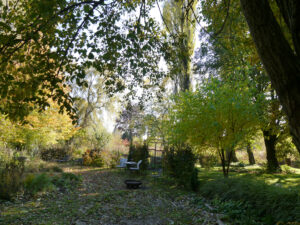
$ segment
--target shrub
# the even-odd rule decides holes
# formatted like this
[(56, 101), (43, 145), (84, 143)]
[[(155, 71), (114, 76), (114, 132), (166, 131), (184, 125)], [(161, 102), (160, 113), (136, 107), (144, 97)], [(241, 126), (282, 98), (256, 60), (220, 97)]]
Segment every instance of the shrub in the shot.
[(48, 176), (47, 174), (43, 173), (44, 174), (39, 174), (37, 175), (31, 174), (26, 177), (24, 181), (24, 185), (25, 193), (26, 193), (33, 196), (42, 191), (50, 191), (55, 189), (55, 187), (60, 189), (62, 191), (76, 187), (81, 181), (81, 177), (71, 173), (63, 173), (59, 175), (52, 177)]
[(47, 148), (49, 149), (45, 149), (41, 150), (40, 155), (41, 159), (46, 160), (44, 161), (57, 160), (62, 159), (70, 155), (70, 150), (66, 148)]
[(120, 161), (121, 155), (120, 151), (114, 150), (110, 152), (110, 162), (109, 160), (110, 165), (109, 163), (110, 168), (115, 168), (116, 166), (117, 165), (118, 165)]
[(17, 158), (15, 157), (6, 162), (3, 169), (1, 169), (0, 174), (0, 197), (1, 199), (10, 200), (16, 192), (18, 192), (22, 185), (22, 179), (25, 166), (24, 165), (24, 159), (20, 157)]
[(98, 150), (94, 149), (92, 150), (87, 150), (83, 155), (83, 164), (87, 166), (103, 167), (104, 166), (104, 162), (103, 158)]
[(25, 178), (24, 183), (25, 192), (31, 195), (35, 195), (37, 193), (41, 191), (44, 191), (53, 190), (54, 187), (51, 181), (51, 179), (47, 174), (43, 173), (38, 175), (32, 175), (34, 174), (29, 175)]
[(145, 143), (144, 145), (131, 145), (129, 150), (128, 161), (132, 161), (137, 162), (140, 160), (142, 160), (142, 164), (141, 162), (140, 167), (141, 170), (145, 170), (148, 168), (149, 162), (148, 163), (149, 153), (148, 147)]
[(105, 149), (101, 151), (101, 155), (105, 163), (105, 166), (109, 168), (114, 168), (119, 164), (122, 154), (119, 150), (115, 150)]
[(214, 166), (217, 165), (218, 161), (218, 157), (214, 154), (209, 153), (205, 154), (199, 154), (199, 159), (200, 165), (204, 168), (209, 170), (210, 169)]
[(251, 212), (252, 215), (265, 224), (274, 224), (280, 221), (284, 223), (292, 221), (300, 221), (300, 196), (297, 190), (291, 189), (291, 190), (267, 184), (263, 182), (254, 180), (247, 178), (224, 178), (211, 181), (209, 181), (201, 185), (200, 192), (204, 197), (212, 199), (217, 198), (224, 202), (230, 201), (239, 202), (239, 207)]
[(163, 163), (164, 169), (167, 175), (171, 177), (176, 178), (175, 179), (179, 185), (183, 185), (186, 188), (192, 188), (195, 190), (197, 189), (196, 185), (198, 185), (198, 182), (196, 182), (198, 173), (196, 173), (195, 166), (196, 159), (193, 153), (191, 148), (188, 146), (185, 146), (175, 149), (175, 147), (166, 148), (164, 152)]
[(77, 186), (82, 180), (82, 178), (81, 177), (71, 173), (63, 173), (59, 176), (56, 176), (52, 178), (52, 183), (57, 187), (61, 189), (59, 190), (63, 190), (70, 189)]
[(191, 176), (191, 189), (196, 192), (198, 191), (199, 187), (199, 183), (198, 176), (199, 170), (196, 168), (194, 168), (194, 169)]

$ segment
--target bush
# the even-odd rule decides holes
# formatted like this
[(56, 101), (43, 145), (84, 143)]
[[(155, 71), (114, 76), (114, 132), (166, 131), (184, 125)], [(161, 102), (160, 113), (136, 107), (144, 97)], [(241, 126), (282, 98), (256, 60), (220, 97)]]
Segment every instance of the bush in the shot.
[(217, 165), (218, 161), (218, 157), (214, 154), (208, 153), (210, 154), (199, 154), (199, 159), (200, 165), (204, 168), (209, 170), (210, 169), (216, 165)]
[(25, 178), (24, 183), (25, 192), (33, 196), (42, 191), (50, 191), (56, 189), (54, 188), (58, 188), (62, 191), (76, 187), (81, 181), (81, 177), (74, 175), (76, 174), (68, 173), (63, 173), (59, 175), (52, 177), (48, 176), (48, 175), (44, 173), (42, 174), (37, 175), (31, 174), (29, 175)]
[(4, 164), (4, 168), (1, 169), (0, 174), (0, 198), (3, 199), (7, 200), (11, 200), (14, 194), (18, 192), (22, 185), (22, 179), (24, 171), (25, 166), (24, 165), (24, 158), (20, 157), (9, 159), (9, 161), (5, 163)]
[(120, 151), (116, 150), (113, 150), (111, 153), (111, 157), (110, 166), (111, 168), (115, 168), (117, 164), (118, 165), (119, 163), (121, 158), (121, 154)]
[(103, 167), (104, 166), (104, 162), (103, 158), (98, 150), (94, 149), (92, 150), (87, 150), (83, 155), (83, 164), (87, 166)]
[(191, 176), (191, 189), (196, 192), (198, 191), (199, 187), (199, 183), (198, 176), (199, 170), (196, 168), (194, 168), (194, 169)]
[(175, 179), (179, 185), (183, 185), (184, 187), (189, 189), (192, 188), (193, 190), (197, 190), (198, 180), (197, 175), (198, 177), (198, 174), (195, 169), (195, 165), (196, 159), (193, 153), (191, 148), (188, 146), (183, 146), (183, 147), (175, 149), (174, 147), (168, 148), (166, 148), (164, 152), (163, 163), (164, 169), (167, 175), (171, 177), (176, 178)]
[(211, 181), (209, 181), (202, 185), (201, 184), (200, 192), (204, 197), (212, 199), (218, 198), (223, 202), (232, 201), (239, 202), (239, 207), (251, 212), (252, 215), (265, 224), (275, 224), (280, 221), (284, 223), (294, 221), (300, 221), (300, 196), (297, 190), (291, 190), (266, 184), (265, 182), (251, 180), (248, 178), (224, 178)]
[(106, 150), (104, 152), (103, 150), (101, 155), (102, 155), (105, 161), (106, 166), (111, 168), (115, 168), (117, 164), (118, 165), (119, 164), (121, 156), (121, 152), (117, 150), (111, 150), (113, 151)]
[(72, 188), (77, 186), (82, 180), (82, 178), (81, 177), (71, 173), (63, 173), (59, 176), (56, 176), (52, 178), (52, 183), (57, 187), (61, 189), (59, 190), (64, 190)]
[(34, 175), (32, 174), (27, 176), (24, 181), (24, 185), (25, 191), (27, 194), (34, 195), (39, 192), (44, 191), (54, 190), (54, 185), (52, 184), (51, 179), (47, 174), (43, 173), (38, 175)]
[(142, 160), (142, 164), (141, 162), (140, 167), (141, 170), (145, 170), (147, 169), (149, 164), (148, 160), (149, 156), (148, 146), (145, 144), (143, 145), (134, 145), (130, 146), (128, 158), (128, 161), (132, 161), (137, 162), (140, 160)]
[(46, 160), (44, 161), (57, 160), (65, 158), (70, 155), (69, 149), (65, 148), (47, 148), (49, 149), (45, 149), (41, 150), (40, 155), (41, 159)]

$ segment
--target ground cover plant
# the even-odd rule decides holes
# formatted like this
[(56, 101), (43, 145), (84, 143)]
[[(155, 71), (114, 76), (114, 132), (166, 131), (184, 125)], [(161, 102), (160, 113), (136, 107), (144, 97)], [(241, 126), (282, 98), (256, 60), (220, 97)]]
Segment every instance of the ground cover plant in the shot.
[(261, 168), (251, 169), (251, 167), (244, 169), (244, 173), (232, 171), (231, 177), (227, 179), (223, 179), (219, 168), (215, 168), (214, 170), (204, 172), (203, 170), (199, 173), (200, 181), (200, 185), (199, 192), (205, 197), (213, 200), (213, 205), (225, 212), (229, 217), (234, 218), (242, 224), (250, 220), (249, 224), (257, 224), (261, 223), (266, 224), (273, 224), (280, 222), (287, 223), (292, 221), (296, 222), (300, 221), (299, 206), (300, 208), (300, 171), (296, 169), (294, 173), (286, 174), (265, 174)]

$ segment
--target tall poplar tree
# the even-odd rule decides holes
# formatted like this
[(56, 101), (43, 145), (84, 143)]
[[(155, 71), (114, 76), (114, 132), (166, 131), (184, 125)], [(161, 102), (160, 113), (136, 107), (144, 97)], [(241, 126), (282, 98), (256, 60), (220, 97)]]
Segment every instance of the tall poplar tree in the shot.
[(171, 43), (171, 52), (170, 56), (167, 60), (170, 70), (171, 75), (175, 81), (174, 88), (174, 92), (183, 91), (189, 90), (191, 83), (192, 68), (191, 64), (192, 56), (194, 51), (195, 41), (195, 32), (196, 24), (194, 12), (198, 1), (196, 0), (183, 0), (179, 1), (175, 0), (167, 0), (164, 5), (163, 12), (163, 20), (165, 24), (166, 31), (169, 33), (169, 39)]

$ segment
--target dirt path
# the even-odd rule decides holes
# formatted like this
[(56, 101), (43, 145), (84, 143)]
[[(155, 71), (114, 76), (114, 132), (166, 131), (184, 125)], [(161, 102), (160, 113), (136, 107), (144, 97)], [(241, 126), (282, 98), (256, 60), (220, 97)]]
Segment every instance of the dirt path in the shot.
[(217, 218), (215, 214), (210, 213), (203, 200), (192, 193), (184, 192), (150, 178), (142, 178), (144, 183), (142, 188), (137, 190), (127, 190), (123, 182), (130, 175), (110, 170), (95, 170), (66, 168), (67, 171), (81, 174), (83, 178), (82, 185), (74, 190), (63, 193), (59, 192), (45, 194), (30, 201), (18, 201), (14, 203), (6, 203), (0, 206), (1, 211), (0, 224), (66, 224), (87, 225), (92, 224), (123, 225), (188, 224), (217, 224)]

